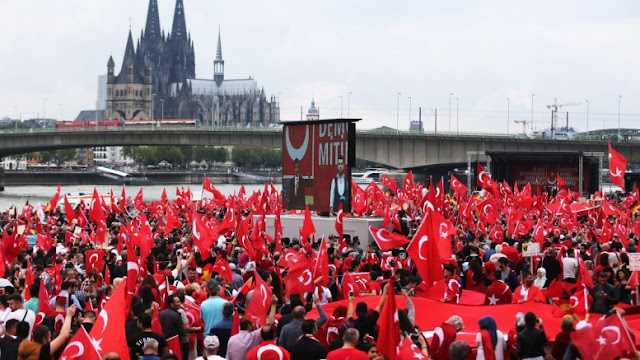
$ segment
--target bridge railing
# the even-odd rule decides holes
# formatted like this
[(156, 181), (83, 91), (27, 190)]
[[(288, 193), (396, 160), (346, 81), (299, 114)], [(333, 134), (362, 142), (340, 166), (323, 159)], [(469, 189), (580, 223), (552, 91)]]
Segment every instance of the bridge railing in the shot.
[[(172, 125), (156, 126), (152, 125), (146, 126), (133, 125), (125, 126), (100, 125), (98, 126), (74, 127), (63, 127), (57, 128), (53, 127), (21, 129), (10, 128), (0, 129), (0, 135), (6, 135), (58, 133), (78, 133), (113, 132), (139, 132), (143, 131), (154, 132), (168, 131), (175, 132), (220, 132), (275, 133), (283, 131), (280, 127), (260, 127), (206, 126), (178, 126)], [(424, 137), (449, 137), (458, 139), (471, 138), (505, 139), (504, 140), (512, 139), (525, 142), (545, 141), (570, 142), (575, 141), (600, 143), (609, 141), (614, 142), (640, 142), (640, 135), (630, 134), (624, 134), (620, 136), (614, 133), (610, 134), (579, 134), (570, 139), (555, 139), (547, 137), (530, 137), (519, 134), (507, 134), (484, 132), (438, 132), (428, 131), (424, 132), (406, 131), (398, 131), (394, 129), (360, 129), (357, 134), (371, 135)]]

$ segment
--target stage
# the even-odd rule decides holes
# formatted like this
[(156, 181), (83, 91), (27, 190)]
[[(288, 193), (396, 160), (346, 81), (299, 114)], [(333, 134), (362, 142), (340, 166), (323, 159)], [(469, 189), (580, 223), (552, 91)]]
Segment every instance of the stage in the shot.
[[(368, 230), (369, 226), (382, 227), (382, 218), (376, 217), (357, 218), (353, 217), (343, 217), (343, 227), (344, 235), (348, 235), (352, 238), (357, 235), (360, 240), (360, 247), (364, 249), (371, 243), (375, 241)], [(295, 238), (299, 238), (299, 230), (302, 226), (304, 215), (282, 215), (280, 216), (283, 233), (282, 237)], [(336, 217), (311, 216), (316, 230), (316, 237), (319, 238), (323, 236), (336, 235), (335, 225)], [(266, 230), (268, 234), (272, 235), (275, 231), (274, 225), (275, 215), (266, 215)]]

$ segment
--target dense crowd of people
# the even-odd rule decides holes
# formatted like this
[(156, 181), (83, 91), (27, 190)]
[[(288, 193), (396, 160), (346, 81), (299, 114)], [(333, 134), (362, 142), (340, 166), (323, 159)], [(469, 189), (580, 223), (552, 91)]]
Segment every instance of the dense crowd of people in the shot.
[[(588, 202), (587, 207), (563, 213), (563, 206), (578, 203), (576, 194), (565, 189), (553, 196), (501, 185), (499, 191), (468, 196), (458, 192), (447, 196), (432, 184), (426, 188), (411, 181), (411, 188), (362, 189), (371, 199), (354, 210), (355, 216), (378, 215), (384, 217), (384, 225), (402, 245), (391, 246), (344, 235), (336, 223), (336, 233), (323, 239), (316, 236), (308, 210), (305, 214), (300, 237), (284, 238), (279, 223), (282, 195), (272, 187), (248, 196), (242, 193), (226, 196), (213, 191), (213, 199), (193, 202), (189, 191), (178, 190), (175, 200), (162, 199), (146, 205), (140, 192), (134, 199), (107, 202), (95, 193), (92, 203), (73, 208), (68, 203), (58, 206), (57, 196), (49, 206), (11, 209), (0, 214), (3, 226), (0, 310), (0, 359), (176, 359), (420, 359), (541, 359), (548, 355), (558, 359), (579, 359), (582, 344), (574, 342), (576, 332), (600, 327), (588, 314), (624, 319), (620, 314), (638, 304), (638, 273), (630, 271), (630, 254), (636, 252), (637, 192)], [(467, 292), (484, 295), (486, 305), (541, 303), (553, 304), (563, 331), (557, 334), (546, 334), (542, 319), (532, 312), (519, 313), (508, 332), (500, 330), (491, 314), (479, 319), (474, 341), (459, 341), (457, 334), (470, 324), (454, 313), (435, 329), (419, 328), (416, 313), (430, 311), (413, 306), (417, 296), (448, 303), (463, 303)], [(439, 235), (448, 248), (427, 261), (441, 270), (426, 274), (419, 268), (423, 253), (412, 255), (412, 246), (420, 248), (424, 223), (436, 213), (448, 221), (448, 230)], [(125, 344), (119, 344), (125, 352), (108, 351), (112, 318), (123, 316)], [(266, 232), (266, 215), (274, 215), (275, 232)], [(522, 247), (536, 242), (540, 248), (526, 255)], [(396, 295), (407, 305), (396, 307)], [(363, 300), (371, 297), (375, 307)], [(488, 200), (495, 208), (487, 210)]]

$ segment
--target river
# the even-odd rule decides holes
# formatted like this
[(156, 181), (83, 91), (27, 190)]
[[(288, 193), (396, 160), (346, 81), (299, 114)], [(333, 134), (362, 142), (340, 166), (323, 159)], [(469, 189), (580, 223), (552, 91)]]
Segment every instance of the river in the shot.
[[(50, 201), (58, 186), (7, 186), (4, 192), (0, 192), (0, 210), (5, 210), (14, 205), (20, 208), (24, 205), (26, 201), (33, 205), (41, 204), (43, 205)], [(61, 187), (61, 199), (64, 194), (78, 195), (79, 193), (92, 194), (94, 187), (96, 188), (99, 194), (108, 194), (112, 189), (116, 198), (121, 196), (122, 186), (112, 185), (70, 185)], [(143, 197), (146, 203), (161, 199), (162, 192), (166, 187), (167, 197), (171, 200), (175, 198), (176, 191), (176, 187), (181, 187), (188, 188), (181, 183), (180, 185), (153, 185), (143, 186)], [(237, 184), (214, 184), (219, 191), (226, 195), (239, 191), (241, 185)], [(127, 196), (132, 198), (140, 191), (141, 186), (125, 186)], [(244, 185), (247, 193), (250, 194), (254, 191), (264, 189), (264, 184), (260, 185)], [(201, 188), (196, 185), (191, 185), (191, 189), (194, 194), (194, 198), (200, 198)], [(277, 190), (281, 190), (281, 184), (274, 184)], [(211, 197), (208, 193), (204, 197)]]

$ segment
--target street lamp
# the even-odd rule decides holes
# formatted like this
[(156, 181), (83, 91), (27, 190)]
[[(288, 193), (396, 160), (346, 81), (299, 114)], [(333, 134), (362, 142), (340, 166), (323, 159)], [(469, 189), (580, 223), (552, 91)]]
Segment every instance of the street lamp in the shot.
[(509, 134), (510, 118), (510, 99), (508, 98), (506, 98), (507, 104), (507, 134)]
[(410, 124), (412, 119), (411, 118), (412, 104), (412, 100), (411, 96), (408, 97), (409, 101), (409, 118)]
[(450, 93), (449, 96), (449, 133), (451, 133), (451, 101), (453, 94), (454, 93)]
[[(161, 105), (161, 120), (164, 120), (164, 99), (160, 99)], [(160, 125), (160, 122), (157, 124)]]
[(533, 134), (533, 122), (534, 104), (534, 98), (535, 94), (532, 94), (531, 97), (531, 117), (530, 121), (531, 125), (531, 131)]
[(155, 92), (153, 95), (152, 93), (151, 110), (151, 120), (155, 120), (154, 113), (154, 101), (156, 96)]
[(349, 92), (348, 95), (348, 99), (347, 103), (348, 113), (347, 118), (350, 118), (350, 97), (352, 93), (353, 92)]
[(586, 130), (588, 133), (589, 129), (589, 100), (585, 100), (586, 106)]
[(343, 116), (343, 96), (339, 96), (341, 102), (340, 109), (340, 118), (344, 117)]
[(456, 129), (458, 135), (459, 133), (459, 98), (457, 97), (455, 97), (456, 101)]
[(621, 106), (621, 101), (622, 95), (619, 95), (618, 98), (618, 143), (621, 139), (620, 140), (621, 117), (621, 110), (620, 112)]
[(401, 94), (399, 91), (397, 94), (397, 134), (399, 134), (399, 98)]

